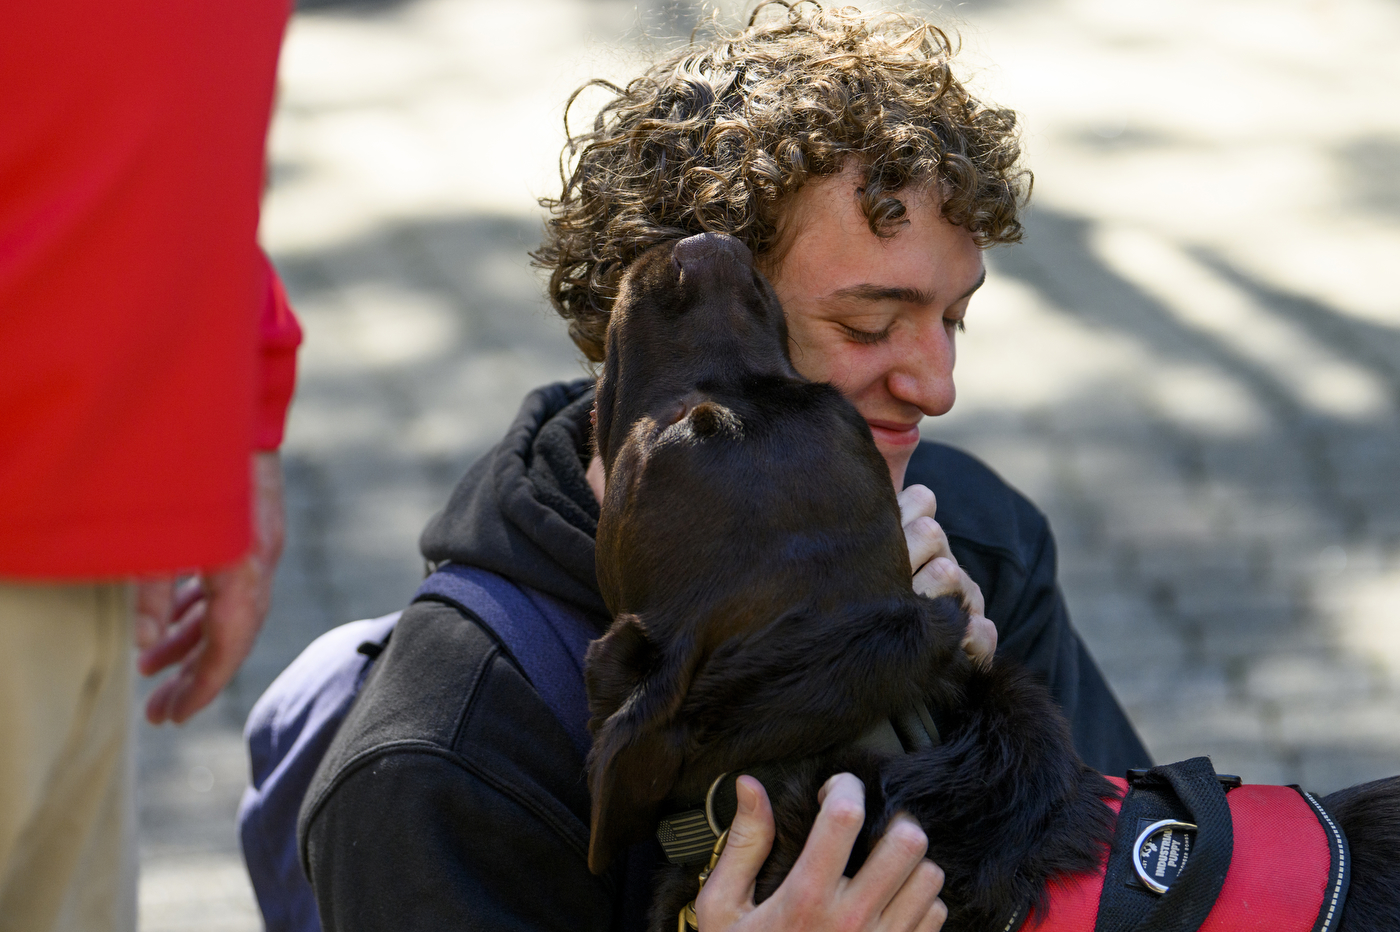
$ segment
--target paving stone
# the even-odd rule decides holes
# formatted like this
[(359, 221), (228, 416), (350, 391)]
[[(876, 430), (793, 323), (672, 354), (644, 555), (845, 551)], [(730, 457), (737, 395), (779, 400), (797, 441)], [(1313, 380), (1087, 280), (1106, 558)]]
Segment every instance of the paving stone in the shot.
[[(1136, 593), (1106, 591), (1093, 595), (1069, 596), (1074, 624), (1094, 657), (1123, 699), (1132, 689), (1126, 684), (1152, 680), (1152, 671), (1177, 668), (1187, 660), (1187, 644), (1178, 631), (1159, 619), (1147, 599)], [(1151, 658), (1145, 665), (1144, 658)]]
[(1223, 616), (1191, 619), (1200, 632), (1203, 655), (1217, 662), (1229, 662), (1280, 654), (1323, 655), (1335, 641), (1332, 635), (1323, 626), (1292, 623), (1269, 612), (1254, 612), (1244, 609)]
[(1107, 533), (1113, 538), (1128, 537), (1149, 543), (1157, 539), (1205, 543), (1215, 538), (1218, 532), (1215, 512), (1195, 496), (1178, 487), (1165, 484), (1149, 487), (1120, 488), (1102, 498), (1099, 503), (1103, 511)]
[(1296, 782), (1306, 789), (1319, 794), (1326, 794), (1358, 784), (1400, 775), (1400, 754), (1392, 750), (1375, 750), (1362, 746), (1349, 746), (1343, 749), (1307, 748), (1299, 752), (1299, 775), (1296, 779), (1282, 782)]
[(186, 932), (196, 928), (204, 932), (251, 932), (262, 929), (263, 925), (243, 861), (236, 853), (227, 852), (219, 854), (201, 854), (170, 858), (158, 856), (144, 856), (141, 865), (139, 925), (142, 932)]
[(1272, 656), (1251, 656), (1244, 677), (1245, 692), (1251, 700), (1266, 700), (1290, 706), (1311, 704), (1319, 708), (1329, 709), (1340, 703), (1365, 702), (1371, 699), (1380, 687), (1376, 671), (1350, 658), (1338, 658), (1325, 652), (1313, 657), (1302, 653), (1291, 652)]
[[(1191, 690), (1189, 684), (1175, 691), (1160, 690), (1152, 702), (1127, 702), (1128, 711), (1154, 758), (1160, 761), (1173, 761), (1201, 755), (1211, 756), (1217, 766), (1230, 772), (1240, 773), (1225, 766), (1239, 767), (1235, 760), (1246, 758), (1256, 760), (1272, 758), (1281, 762), (1285, 761), (1263, 715), (1231, 699), (1228, 689), (1218, 689), (1214, 695)], [(1273, 777), (1255, 776), (1241, 773), (1253, 782), (1267, 782)]]
[(1159, 661), (1139, 662), (1134, 673), (1115, 684), (1127, 710), (1136, 723), (1140, 713), (1156, 723), (1158, 729), (1199, 729), (1202, 737), (1221, 737), (1215, 727), (1217, 717), (1222, 728), (1228, 725), (1235, 730), (1228, 735), (1234, 739), (1262, 737), (1251, 730), (1240, 732), (1241, 722), (1254, 722), (1257, 717), (1254, 710), (1238, 700), (1236, 687), (1224, 667), (1193, 659), (1173, 660), (1168, 654)]
[(1294, 745), (1337, 749), (1365, 749), (1369, 752), (1400, 756), (1400, 702), (1399, 698), (1362, 696), (1331, 701), (1320, 705), (1312, 702), (1295, 700), (1279, 704), (1279, 731), (1281, 740)]
[(1298, 782), (1302, 771), (1299, 764), (1268, 741), (1222, 741), (1193, 735), (1176, 742), (1171, 740), (1149, 741), (1149, 747), (1160, 762), (1171, 762), (1202, 756), (1209, 757), (1217, 772), (1238, 775), (1246, 783), (1285, 785)]

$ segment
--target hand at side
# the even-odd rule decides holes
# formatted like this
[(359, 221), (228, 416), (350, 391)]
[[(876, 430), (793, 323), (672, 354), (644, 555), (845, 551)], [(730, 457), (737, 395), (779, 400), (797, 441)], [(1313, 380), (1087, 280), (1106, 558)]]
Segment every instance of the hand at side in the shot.
[(231, 565), (203, 569), (178, 584), (174, 576), (141, 581), (137, 586), (136, 635), (140, 654), (137, 667), (147, 677), (177, 663), (180, 671), (157, 687), (147, 701), (146, 716), (154, 725), (169, 721), (180, 724), (212, 701), (231, 679), (250, 652), (269, 608), (273, 575), (283, 547), (285, 532), (281, 465), (277, 452), (260, 452), (252, 455), (254, 538), (250, 552)]

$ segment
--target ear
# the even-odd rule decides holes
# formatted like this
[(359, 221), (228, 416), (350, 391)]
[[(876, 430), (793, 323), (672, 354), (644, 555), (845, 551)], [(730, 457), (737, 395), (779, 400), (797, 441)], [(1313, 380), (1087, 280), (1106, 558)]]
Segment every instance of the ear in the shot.
[(689, 681), (689, 650), (683, 645), (671, 644), (667, 657), (660, 657), (646, 637), (644, 624), (634, 615), (619, 616), (605, 637), (590, 646), (586, 662), (595, 737), (589, 760), (589, 779), (592, 801), (589, 868), (600, 874), (624, 846), (644, 838), (654, 828), (658, 806), (673, 788), (683, 762), (684, 730), (674, 721)]
[(596, 733), (607, 719), (632, 695), (655, 660), (655, 651), (640, 620), (633, 614), (624, 614), (617, 617), (605, 635), (589, 644), (585, 658), (584, 676), (591, 716), (590, 730)]
[(702, 438), (726, 435), (733, 439), (742, 439), (742, 424), (739, 418), (731, 409), (712, 401), (707, 400), (695, 406), (689, 413), (690, 423), (696, 436)]
[(656, 722), (646, 722), (638, 729), (633, 721), (618, 721), (616, 716), (606, 723), (595, 741), (589, 778), (592, 800), (591, 830), (588, 863), (592, 873), (601, 874), (623, 848), (644, 838), (655, 828), (659, 805), (669, 794), (680, 772), (682, 737), (678, 730)]

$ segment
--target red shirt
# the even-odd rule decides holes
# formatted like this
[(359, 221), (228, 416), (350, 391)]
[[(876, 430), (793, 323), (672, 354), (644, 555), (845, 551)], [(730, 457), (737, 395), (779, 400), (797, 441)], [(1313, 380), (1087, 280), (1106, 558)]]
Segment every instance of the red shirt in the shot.
[(0, 57), (0, 577), (95, 579), (218, 564), (245, 553), (250, 541), (249, 452), (278, 445), (300, 333), (275, 276), (255, 243), (278, 48), (289, 11), (287, 0), (66, 0), (8, 4), (0, 15), (5, 48)]

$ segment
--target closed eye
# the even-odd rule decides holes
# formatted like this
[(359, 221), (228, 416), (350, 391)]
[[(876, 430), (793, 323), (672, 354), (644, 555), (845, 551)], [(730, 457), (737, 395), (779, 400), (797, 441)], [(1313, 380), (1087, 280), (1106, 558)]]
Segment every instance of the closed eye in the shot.
[(841, 327), (848, 337), (857, 343), (869, 345), (881, 342), (889, 336), (892, 325), (887, 327), (880, 331), (868, 331), (855, 328), (843, 323)]

